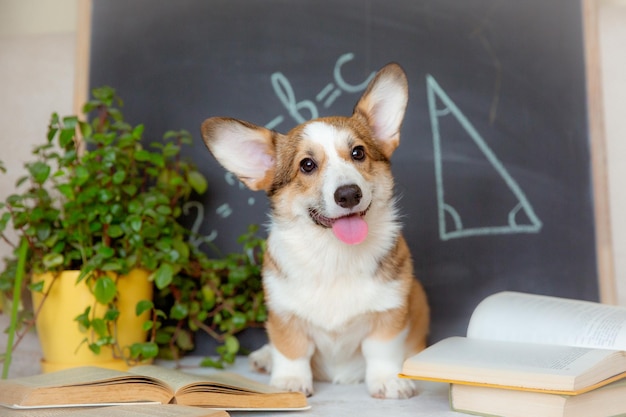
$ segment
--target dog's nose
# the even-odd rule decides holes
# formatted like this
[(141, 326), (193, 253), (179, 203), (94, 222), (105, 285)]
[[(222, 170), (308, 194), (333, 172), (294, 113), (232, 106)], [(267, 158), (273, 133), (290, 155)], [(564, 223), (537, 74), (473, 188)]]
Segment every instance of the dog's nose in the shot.
[(358, 185), (352, 184), (348, 185), (341, 186), (335, 191), (334, 196), (335, 201), (340, 207), (345, 208), (351, 208), (357, 205), (360, 201), (362, 197), (362, 192)]

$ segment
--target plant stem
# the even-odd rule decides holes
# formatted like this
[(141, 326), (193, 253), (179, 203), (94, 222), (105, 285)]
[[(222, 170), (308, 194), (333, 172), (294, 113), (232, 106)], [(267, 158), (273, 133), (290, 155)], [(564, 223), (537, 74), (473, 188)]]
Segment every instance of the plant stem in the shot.
[(18, 253), (18, 261), (15, 279), (15, 284), (13, 290), (13, 300), (8, 338), (2, 375), (2, 379), (6, 379), (8, 376), (10, 366), (12, 359), (13, 342), (17, 326), (19, 305), (21, 300), (22, 282), (23, 278), (28, 247), (28, 242), (22, 238)]

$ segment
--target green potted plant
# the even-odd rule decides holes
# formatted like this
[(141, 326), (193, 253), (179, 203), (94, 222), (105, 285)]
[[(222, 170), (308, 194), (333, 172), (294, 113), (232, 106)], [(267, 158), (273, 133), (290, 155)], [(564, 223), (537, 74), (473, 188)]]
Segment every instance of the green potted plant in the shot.
[[(142, 144), (143, 125), (131, 126), (124, 121), (113, 89), (106, 87), (94, 90), (93, 99), (85, 105), (84, 112), (91, 115), (91, 123), (74, 117), (52, 116), (46, 142), (34, 149), (35, 161), (26, 163), (28, 175), (18, 180), (17, 187), (22, 192), (11, 195), (0, 206), (0, 238), (10, 243), (5, 231), (10, 224), (16, 230), (19, 242), (13, 243), (15, 257), (5, 260), (5, 268), (0, 274), (0, 289), (13, 309), (11, 330), (17, 333), (17, 341), (32, 323), (37, 323), (39, 339), (46, 335), (70, 350), (70, 360), (50, 360), (42, 340), (45, 370), (76, 365), (78, 351), (106, 366), (121, 367), (133, 362), (151, 359), (159, 355), (174, 358), (193, 348), (193, 331), (204, 330), (221, 343), (218, 360), (206, 363), (218, 366), (233, 359), (239, 348), (235, 333), (265, 320), (265, 312), (260, 285), (260, 267), (264, 242), (253, 233), (243, 237), (244, 252), (211, 259), (190, 242), (191, 232), (181, 223), (182, 209), (194, 192), (201, 194), (207, 189), (206, 180), (193, 165), (181, 157), (181, 148), (191, 142), (191, 135), (185, 131), (165, 133), (163, 142), (154, 143), (147, 150)], [(65, 314), (73, 323), (64, 323), (49, 331), (42, 328), (46, 309), (56, 314), (51, 324), (60, 321), (62, 307), (51, 307), (55, 295), (63, 296), (60, 306), (80, 306)], [(21, 293), (27, 289), (33, 292), (33, 309), (21, 307)], [(58, 330), (70, 327), (79, 331), (77, 344)], [(124, 288), (132, 281), (143, 285), (143, 290)], [(127, 323), (137, 327), (126, 337), (123, 332)], [(72, 287), (83, 290), (83, 295), (67, 295)], [(88, 148), (80, 154), (78, 137)], [(131, 312), (121, 311), (122, 306), (128, 307)]]

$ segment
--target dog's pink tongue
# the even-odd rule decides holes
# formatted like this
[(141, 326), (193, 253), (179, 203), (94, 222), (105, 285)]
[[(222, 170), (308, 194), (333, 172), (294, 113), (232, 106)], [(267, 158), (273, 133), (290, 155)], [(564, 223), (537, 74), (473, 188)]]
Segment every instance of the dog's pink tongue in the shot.
[(352, 216), (338, 219), (333, 223), (332, 229), (336, 237), (345, 243), (351, 245), (358, 244), (364, 241), (368, 233), (368, 226), (361, 216)]

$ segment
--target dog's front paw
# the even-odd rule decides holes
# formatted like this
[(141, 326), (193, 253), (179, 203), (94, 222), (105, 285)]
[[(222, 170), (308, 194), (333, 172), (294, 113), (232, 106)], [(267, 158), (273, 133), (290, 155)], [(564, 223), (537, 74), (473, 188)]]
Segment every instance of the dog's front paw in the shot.
[(272, 368), (272, 356), (271, 347), (268, 343), (259, 349), (251, 353), (248, 358), (250, 367), (255, 371), (259, 372), (270, 373)]
[(386, 399), (404, 399), (409, 398), (418, 394), (418, 388), (416, 382), (411, 380), (398, 378), (399, 377), (392, 377), (385, 380), (376, 380), (368, 381), (367, 385), (369, 392), (372, 397)]
[(271, 385), (285, 391), (302, 392), (308, 397), (314, 395), (313, 384), (312, 379), (308, 378), (302, 378), (294, 376), (285, 376), (283, 377), (272, 377), (270, 384)]

